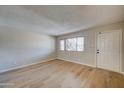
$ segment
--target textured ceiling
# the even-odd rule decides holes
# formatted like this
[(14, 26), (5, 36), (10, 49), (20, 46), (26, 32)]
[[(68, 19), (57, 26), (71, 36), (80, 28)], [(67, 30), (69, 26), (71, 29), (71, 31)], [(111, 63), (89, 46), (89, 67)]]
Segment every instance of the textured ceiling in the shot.
[(51, 35), (55, 35), (55, 36), (77, 31), (89, 28), (98, 26), (103, 25), (109, 24), (117, 22), (122, 21), (124, 20), (124, 6), (87, 6), (81, 5), (83, 6), (0, 6), (0, 27), (9, 27), (18, 29), (22, 29), (28, 31), (32, 31), (47, 34)]

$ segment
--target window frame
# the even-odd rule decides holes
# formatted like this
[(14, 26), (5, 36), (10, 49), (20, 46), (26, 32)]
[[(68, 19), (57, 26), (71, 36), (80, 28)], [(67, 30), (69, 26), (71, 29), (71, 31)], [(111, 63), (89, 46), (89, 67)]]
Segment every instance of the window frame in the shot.
[[(77, 46), (76, 46), (76, 50), (77, 52), (83, 52), (85, 50), (85, 46), (84, 45), (85, 45), (85, 42), (84, 42), (85, 41), (85, 37), (84, 36), (78, 36), (76, 37), (76, 40), (77, 38), (83, 38), (83, 50), (82, 51), (79, 51), (77, 50)], [(76, 45), (77, 45), (77, 44)]]
[[(65, 51), (65, 43), (65, 39), (61, 39), (60, 41), (59, 39), (59, 50), (61, 51)], [(64, 44), (63, 47), (64, 45), (64, 49), (61, 48), (61, 41), (64, 41), (64, 43), (62, 44)]]
[[(64, 42), (64, 50), (60, 50), (62, 49), (60, 47), (62, 46), (59, 46), (59, 50), (61, 51), (74, 52), (83, 52), (85, 49), (85, 45), (84, 47), (85, 42), (84, 41), (85, 41), (85, 37), (83, 36), (76, 36), (76, 37), (72, 37), (63, 39), (59, 40), (61, 43), (61, 40), (65, 41)], [(67, 41), (66, 40), (70, 39), (74, 39), (75, 38), (76, 40), (76, 44), (75, 48), (76, 46), (76, 50), (68, 50), (67, 47)], [(77, 44), (78, 46), (77, 41), (78, 38), (83, 38), (83, 48), (82, 51), (78, 51), (77, 46), (78, 48)]]
[[(77, 41), (75, 37), (71, 37), (73, 38), (68, 38), (64, 41), (66, 42), (65, 47), (66, 45), (65, 50), (68, 51), (76, 51), (77, 49)], [(70, 39), (75, 39), (76, 40), (75, 42), (76, 46), (75, 44), (75, 50), (68, 50), (67, 47), (67, 40), (69, 39), (72, 40)]]

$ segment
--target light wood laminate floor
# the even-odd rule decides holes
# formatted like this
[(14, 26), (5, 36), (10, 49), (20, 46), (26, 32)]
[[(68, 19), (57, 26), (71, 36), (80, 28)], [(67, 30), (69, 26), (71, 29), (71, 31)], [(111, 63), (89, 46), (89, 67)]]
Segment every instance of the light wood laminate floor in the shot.
[(0, 74), (0, 87), (22, 87), (27, 88), (31, 87), (36, 88), (62, 88), (60, 87), (67, 88), (79, 88), (84, 87), (82, 88), (93, 87), (123, 87), (124, 89), (124, 77), (123, 75), (118, 73), (100, 69), (96, 68), (94, 68), (78, 64), (60, 60), (52, 60), (54, 61), (50, 61), (38, 64), (23, 68), (7, 72), (3, 73)]

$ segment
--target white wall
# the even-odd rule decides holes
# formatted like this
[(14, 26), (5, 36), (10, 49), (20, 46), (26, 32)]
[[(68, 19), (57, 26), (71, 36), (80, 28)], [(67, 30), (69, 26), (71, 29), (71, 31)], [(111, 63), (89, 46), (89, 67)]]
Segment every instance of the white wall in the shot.
[(4, 27), (0, 27), (0, 72), (2, 72), (10, 69), (17, 68), (22, 66), (27, 65), (34, 63), (48, 61), (46, 60), (54, 59), (56, 57), (55, 52), (55, 37), (50, 36), (37, 33), (33, 32), (20, 30)]
[[(90, 66), (95, 66), (95, 33), (99, 31), (114, 30), (120, 30), (120, 29), (124, 31), (124, 22), (119, 22), (121, 23), (117, 23), (109, 25), (99, 27), (85, 30), (86, 31), (80, 31), (78, 32), (65, 35), (64, 35), (57, 37), (57, 41), (55, 40), (56, 38), (51, 36), (46, 35), (28, 31), (24, 30), (20, 30), (13, 28), (15, 29), (4, 27), (0, 27), (0, 72), (8, 70), (13, 68), (17, 68), (22, 66), (27, 65), (34, 63), (41, 62), (56, 58), (56, 49), (57, 51), (57, 58), (73, 61), (83, 64), (92, 65)], [(85, 51), (83, 52), (78, 53), (76, 52), (63, 52), (59, 51), (58, 41), (61, 39), (72, 37), (74, 36), (84, 36), (85, 38)], [(123, 46), (122, 53), (123, 51), (122, 60), (122, 70), (124, 73), (124, 32), (123, 34)], [(55, 48), (57, 45), (57, 49)], [(56, 41), (57, 43), (55, 44)]]
[(73, 52), (69, 51), (68, 53), (68, 51), (62, 52), (64, 51), (59, 51), (58, 49), (58, 58), (64, 59), (67, 60), (74, 61), (80, 63), (89, 65), (94, 66), (95, 62), (96, 61), (93, 61), (95, 57), (94, 53), (95, 49), (94, 43), (95, 43), (94, 33), (92, 32), (87, 31), (83, 32), (77, 33), (72, 34), (74, 33), (67, 35), (58, 37), (58, 39), (69, 38), (77, 36), (83, 36), (84, 38), (85, 43), (84, 46), (84, 51), (82, 52), (77, 52), (71, 51)]
[[(96, 32), (103, 31), (105, 31), (110, 30), (108, 31), (116, 30), (120, 30), (124, 31), (124, 22), (121, 22), (117, 23), (104, 26), (94, 28), (88, 29), (84, 31), (80, 31), (78, 32), (68, 34), (57, 37), (57, 44), (58, 42), (59, 43), (59, 40), (66, 38), (68, 38), (78, 36), (83, 36), (85, 39), (84, 51), (82, 52), (63, 52), (59, 50), (59, 44), (58, 44), (57, 48), (57, 55), (59, 56), (56, 56), (60, 59), (68, 60), (71, 61), (76, 62), (82, 64), (93, 66), (96, 66), (96, 55), (95, 57), (96, 49), (95, 51), (96, 43)], [(123, 58), (122, 63), (122, 70), (124, 73), (124, 37), (123, 38), (123, 50), (122, 48), (123, 53), (122, 58)], [(124, 32), (123, 35), (124, 36)]]

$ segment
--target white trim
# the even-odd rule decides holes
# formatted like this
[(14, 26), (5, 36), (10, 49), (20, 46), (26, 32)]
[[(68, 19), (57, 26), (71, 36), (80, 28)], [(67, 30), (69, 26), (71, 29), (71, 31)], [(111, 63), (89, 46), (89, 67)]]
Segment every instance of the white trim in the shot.
[(121, 71), (120, 73), (124, 75), (124, 72)]
[(120, 30), (120, 74), (122, 71), (122, 30)]
[(37, 64), (49, 61), (54, 60), (57, 58), (52, 58), (54, 59), (49, 59), (41, 61), (39, 61), (35, 63), (28, 64), (16, 67), (10, 68), (11, 69), (0, 70), (0, 74), (6, 72), (18, 69), (26, 67)]
[(95, 59), (96, 63), (95, 61), (96, 65), (97, 68), (97, 56), (96, 52), (97, 48), (97, 42), (98, 38), (96, 37), (98, 37), (98, 33), (101, 32), (108, 32), (119, 31), (120, 33), (120, 61), (119, 65), (120, 63), (119, 69), (119, 73), (123, 73), (124, 73), (124, 72), (122, 72), (122, 30), (120, 29), (118, 30), (111, 30), (107, 31), (109, 30), (105, 31), (100, 31), (96, 32), (95, 37), (96, 40), (94, 41), (96, 42), (95, 45)]
[(65, 59), (61, 58), (57, 58), (57, 59), (67, 61), (74, 63), (75, 63), (87, 66), (91, 67), (96, 68), (95, 64), (94, 66), (92, 65), (82, 63), (77, 61)]
[[(78, 64), (91, 67), (93, 68), (97, 68), (94, 64), (94, 66), (92, 65), (81, 63), (76, 61), (64, 59), (62, 58), (56, 58), (59, 60), (68, 61), (69, 62)], [(106, 69), (102, 68), (98, 68), (100, 69), (101, 69), (114, 72), (119, 73), (124, 75), (124, 72), (119, 72)]]
[(98, 38), (98, 33), (101, 32), (101, 31), (97, 32), (95, 34), (95, 40), (96, 38), (95, 43), (95, 58), (96, 68), (98, 68), (97, 63), (97, 50)]

